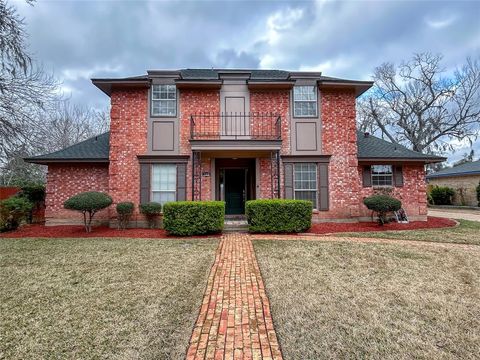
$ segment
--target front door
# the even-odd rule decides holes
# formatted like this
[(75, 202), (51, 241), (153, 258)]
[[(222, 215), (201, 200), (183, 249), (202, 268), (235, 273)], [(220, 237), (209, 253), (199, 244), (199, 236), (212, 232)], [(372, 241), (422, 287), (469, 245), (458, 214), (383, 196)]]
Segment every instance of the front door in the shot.
[(224, 169), (225, 198), (226, 214), (230, 215), (237, 214), (244, 214), (246, 193), (246, 169)]

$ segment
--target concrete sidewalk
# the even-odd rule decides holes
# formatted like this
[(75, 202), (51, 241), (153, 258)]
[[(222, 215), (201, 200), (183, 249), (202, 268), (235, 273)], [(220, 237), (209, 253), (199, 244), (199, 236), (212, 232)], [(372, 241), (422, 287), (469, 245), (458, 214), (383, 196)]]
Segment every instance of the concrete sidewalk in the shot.
[(428, 216), (440, 217), (456, 219), (459, 219), (475, 221), (480, 221), (480, 211), (472, 210), (464, 209), (466, 210), (460, 209), (428, 209)]

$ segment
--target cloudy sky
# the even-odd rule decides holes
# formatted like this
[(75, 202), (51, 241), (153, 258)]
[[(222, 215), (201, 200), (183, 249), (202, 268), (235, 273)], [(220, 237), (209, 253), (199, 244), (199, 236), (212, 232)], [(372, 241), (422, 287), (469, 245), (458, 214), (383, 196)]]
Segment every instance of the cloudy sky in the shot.
[[(289, 1), (153, 1), (52, 1), (38, 0), (34, 7), (25, 4), (24, 0), (11, 1), (26, 20), (30, 48), (36, 57), (63, 82), (63, 90), (76, 102), (98, 108), (107, 107), (108, 98), (90, 83), (91, 77), (119, 77), (144, 74), (147, 69), (172, 69), (190, 67), (275, 68), (289, 70), (318, 70), (325, 75), (368, 80), (374, 67), (385, 61), (398, 62), (411, 56), (415, 52), (427, 51), (444, 53), (444, 66), (452, 69), (467, 57), (480, 55), (480, 1), (319, 1), (313, 2)], [(454, 158), (468, 149), (459, 149)], [(480, 156), (480, 141), (475, 145)]]

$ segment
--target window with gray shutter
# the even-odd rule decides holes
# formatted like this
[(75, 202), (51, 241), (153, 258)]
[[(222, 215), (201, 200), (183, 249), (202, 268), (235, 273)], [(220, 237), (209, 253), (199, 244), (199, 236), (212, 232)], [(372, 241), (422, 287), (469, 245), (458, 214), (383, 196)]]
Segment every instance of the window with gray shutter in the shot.
[(403, 187), (403, 171), (402, 166), (395, 166), (394, 169), (394, 176), (395, 186), (399, 187)]
[(149, 164), (140, 164), (140, 202), (141, 204), (148, 203), (150, 200), (150, 175), (151, 165)]
[(284, 166), (284, 183), (285, 199), (294, 199), (293, 186), (293, 164), (291, 163), (286, 163)]

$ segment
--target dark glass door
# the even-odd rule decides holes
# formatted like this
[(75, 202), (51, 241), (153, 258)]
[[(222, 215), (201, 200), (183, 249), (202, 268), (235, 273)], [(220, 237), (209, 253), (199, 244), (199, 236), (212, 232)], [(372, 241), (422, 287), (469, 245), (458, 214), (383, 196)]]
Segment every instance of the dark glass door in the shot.
[(225, 169), (224, 172), (225, 196), (226, 214), (230, 215), (237, 214), (244, 214), (245, 209), (246, 187), (246, 169)]

